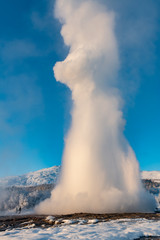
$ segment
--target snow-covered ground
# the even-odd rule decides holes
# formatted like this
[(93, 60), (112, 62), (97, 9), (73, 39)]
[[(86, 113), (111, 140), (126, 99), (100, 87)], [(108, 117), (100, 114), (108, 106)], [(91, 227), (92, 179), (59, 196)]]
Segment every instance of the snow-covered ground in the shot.
[(34, 228), (33, 224), (29, 225), (22, 229), (15, 229), (8, 231), (0, 232), (0, 239), (8, 240), (13, 239), (19, 240), (24, 239), (22, 240), (29, 239), (39, 240), (58, 239), (86, 239), (84, 240), (94, 239), (121, 240), (126, 240), (124, 239), (130, 240), (135, 239), (142, 236), (160, 236), (160, 221), (156, 221), (143, 219), (123, 219), (119, 220), (114, 220), (107, 222), (96, 223), (96, 221), (94, 221), (96, 224), (93, 223), (84, 225), (83, 222), (78, 224), (66, 223), (62, 226), (58, 227), (51, 227), (46, 229), (40, 228)]

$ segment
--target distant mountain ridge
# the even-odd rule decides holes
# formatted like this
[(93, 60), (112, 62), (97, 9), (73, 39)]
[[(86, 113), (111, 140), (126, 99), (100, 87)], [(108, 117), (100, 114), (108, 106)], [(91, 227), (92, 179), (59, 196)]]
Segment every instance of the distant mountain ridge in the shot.
[(5, 186), (5, 187), (16, 186), (36, 186), (46, 184), (54, 184), (56, 183), (59, 176), (61, 166), (54, 166), (53, 167), (47, 168), (33, 172), (28, 173), (23, 175), (0, 178), (0, 187)]
[(148, 179), (154, 181), (158, 181), (159, 183), (160, 179), (160, 171), (142, 171), (141, 174), (141, 178), (144, 179)]
[[(16, 186), (36, 186), (46, 184), (54, 184), (56, 183), (60, 173), (61, 166), (52, 166), (54, 167), (47, 168), (33, 172), (28, 173), (23, 175), (0, 178), (0, 187), (5, 186), (5, 187)], [(148, 179), (154, 181), (154, 180), (159, 182), (160, 180), (160, 171), (142, 171), (141, 174), (141, 178), (144, 179)]]

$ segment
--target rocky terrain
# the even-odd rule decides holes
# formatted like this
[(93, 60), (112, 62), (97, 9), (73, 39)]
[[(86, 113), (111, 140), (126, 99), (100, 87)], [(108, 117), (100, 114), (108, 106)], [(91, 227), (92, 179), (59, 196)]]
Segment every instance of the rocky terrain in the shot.
[(79, 214), (57, 215), (53, 216), (37, 215), (20, 215), (4, 216), (0, 217), (0, 231), (11, 230), (15, 228), (22, 228), (30, 226), (35, 228), (38, 227), (46, 228), (60, 226), (66, 224), (78, 224), (80, 223), (85, 225), (88, 224), (94, 224), (102, 222), (107, 222), (107, 221), (123, 219), (123, 221), (129, 219), (142, 219), (153, 220), (155, 221), (160, 220), (160, 214), (158, 213), (125, 213), (117, 214), (119, 213), (111, 214), (95, 214), (79, 213)]

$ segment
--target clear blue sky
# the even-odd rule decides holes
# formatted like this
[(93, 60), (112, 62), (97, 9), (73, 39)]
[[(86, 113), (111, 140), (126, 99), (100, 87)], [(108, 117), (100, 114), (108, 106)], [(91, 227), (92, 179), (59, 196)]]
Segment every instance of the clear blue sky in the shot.
[[(60, 33), (60, 25), (53, 17), (53, 10), (54, 0), (41, 0), (37, 1), (31, 0), (7, 0), (1, 1), (0, 14), (0, 110), (0, 176), (16, 175), (52, 166), (61, 164), (61, 160), (64, 146), (64, 137), (69, 127), (70, 121), (71, 97), (70, 92), (64, 85), (57, 83), (54, 77), (52, 69), (56, 61), (63, 60), (67, 54), (68, 50), (64, 45)], [(122, 92), (125, 103), (123, 111), (126, 122), (125, 134), (135, 152), (140, 164), (141, 170), (160, 170), (160, 67), (160, 1), (146, 0), (137, 1), (119, 0), (98, 0), (106, 3), (109, 9), (116, 12), (116, 33), (119, 49), (121, 68), (119, 74), (119, 87)]]

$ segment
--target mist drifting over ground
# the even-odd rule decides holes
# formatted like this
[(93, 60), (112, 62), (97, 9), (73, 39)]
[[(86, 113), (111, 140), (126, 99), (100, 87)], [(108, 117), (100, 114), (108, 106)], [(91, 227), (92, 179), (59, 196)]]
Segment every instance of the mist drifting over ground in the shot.
[(114, 13), (109, 11), (97, 1), (83, 0), (57, 0), (55, 12), (57, 18), (61, 21), (62, 25), (61, 33), (64, 39), (65, 44), (70, 47), (69, 54), (63, 62), (56, 63), (54, 70), (56, 80), (67, 85), (71, 89), (73, 102), (72, 117), (72, 125), (66, 138), (61, 177), (59, 183), (52, 193), (51, 198), (44, 201), (36, 208), (36, 212), (50, 214), (62, 214), (82, 212), (96, 213), (125, 212), (148, 212), (154, 209), (155, 203), (151, 196), (143, 190), (140, 180), (139, 170), (139, 166), (134, 153), (123, 134), (124, 126), (125, 122), (122, 115), (122, 100), (119, 92), (116, 87), (117, 83), (117, 73), (119, 69), (119, 60), (117, 43), (114, 32), (115, 18)]

